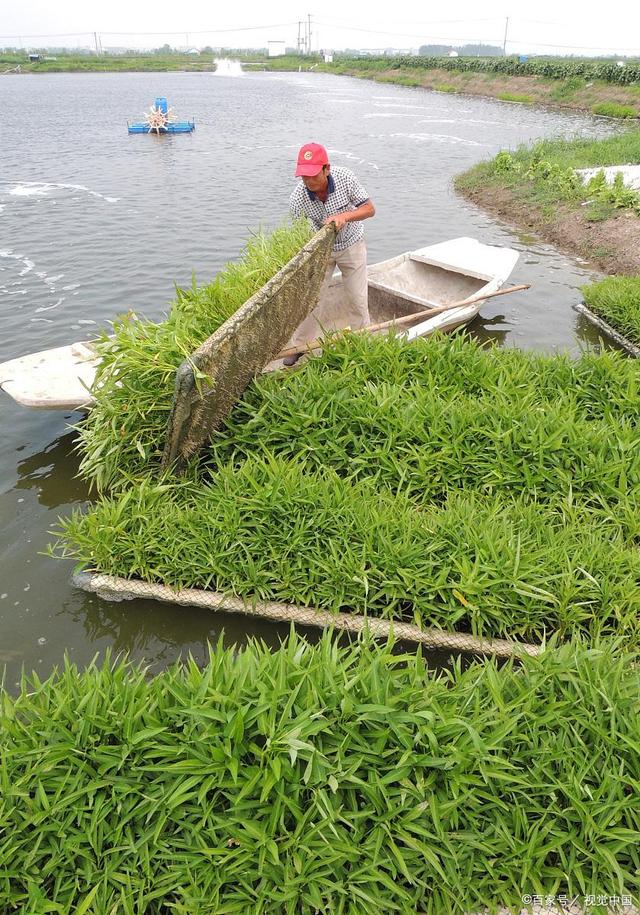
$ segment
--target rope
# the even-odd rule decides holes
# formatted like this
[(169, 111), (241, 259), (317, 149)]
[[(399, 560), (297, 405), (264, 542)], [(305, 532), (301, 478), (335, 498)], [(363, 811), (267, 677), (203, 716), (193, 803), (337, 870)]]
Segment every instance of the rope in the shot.
[(453, 633), (435, 629), (421, 629), (413, 624), (370, 617), (358, 614), (334, 613), (280, 602), (250, 601), (216, 592), (198, 589), (174, 589), (164, 585), (107, 575), (95, 572), (79, 572), (72, 576), (73, 584), (106, 600), (117, 601), (140, 598), (242, 614), (324, 628), (328, 627), (351, 632), (369, 631), (375, 637), (387, 637), (392, 634), (397, 638), (422, 644), (430, 648), (443, 649), (493, 655), (504, 658), (524, 653), (535, 657), (543, 650), (543, 646), (502, 639), (488, 639), (464, 633)]

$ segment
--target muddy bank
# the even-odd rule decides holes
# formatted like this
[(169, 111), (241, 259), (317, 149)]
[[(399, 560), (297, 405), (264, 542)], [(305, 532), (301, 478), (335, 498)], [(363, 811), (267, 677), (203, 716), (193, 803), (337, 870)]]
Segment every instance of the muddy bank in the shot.
[(400, 68), (381, 71), (338, 67), (330, 65), (325, 68), (328, 72), (336, 72), (355, 77), (450, 93), (459, 93), (508, 101), (551, 106), (592, 112), (599, 104), (627, 106), (634, 109), (636, 118), (640, 117), (640, 87), (619, 85), (600, 81), (589, 81), (574, 77), (562, 80), (535, 76), (509, 76), (497, 73), (460, 72), (453, 70)]
[(465, 198), (509, 223), (534, 232), (543, 239), (569, 254), (582, 258), (595, 268), (605, 273), (627, 275), (640, 274), (640, 218), (632, 212), (627, 211), (615, 217), (597, 222), (587, 221), (582, 211), (560, 203), (554, 215), (550, 216), (534, 203), (523, 199), (509, 188), (490, 185), (469, 187), (456, 182), (456, 190)]

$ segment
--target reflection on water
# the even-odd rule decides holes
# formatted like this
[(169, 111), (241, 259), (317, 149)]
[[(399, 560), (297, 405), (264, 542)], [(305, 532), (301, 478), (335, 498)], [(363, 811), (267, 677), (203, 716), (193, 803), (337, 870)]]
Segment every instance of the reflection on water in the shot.
[(17, 463), (18, 480), (15, 486), (17, 490), (28, 489), (35, 490), (39, 502), (48, 508), (56, 508), (62, 505), (70, 505), (89, 500), (89, 485), (79, 477), (79, 456), (76, 451), (77, 437), (75, 432), (69, 431), (55, 439), (42, 450), (31, 454)]
[[(542, 137), (603, 134), (618, 128), (575, 113), (553, 112), (391, 86), (321, 74), (295, 73), (239, 73), (233, 61), (221, 61), (217, 73), (162, 73), (162, 91), (177, 111), (187, 112), (199, 125), (191, 135), (128, 136), (126, 118), (148, 106), (150, 74), (61, 74), (4, 76), (0, 83), (3, 136), (0, 163), (0, 361), (82, 339), (129, 309), (151, 319), (161, 319), (179, 287), (209, 281), (226, 261), (237, 257), (253, 227), (276, 225), (287, 211), (296, 147), (313, 138), (329, 147), (333, 164), (351, 166), (376, 202), (377, 216), (366, 225), (370, 263), (460, 235), (515, 248), (522, 254), (509, 282), (532, 284), (531, 290), (485, 304), (469, 331), (483, 340), (547, 351), (566, 350), (576, 355), (586, 344), (598, 345), (598, 332), (571, 307), (582, 299), (579, 287), (594, 276), (585, 266), (463, 201), (452, 190), (453, 177), (481, 159)], [(187, 651), (202, 659), (206, 644), (224, 631), (228, 640), (241, 642), (249, 632), (275, 644), (288, 628), (252, 619), (144, 601), (111, 604), (72, 588), (69, 581), (74, 562), (52, 560), (45, 554), (58, 518), (83, 505), (90, 495), (79, 475), (73, 433), (67, 428), (79, 415), (28, 412), (0, 393), (0, 587), (0, 656), (13, 683), (22, 663), (43, 675), (67, 654), (81, 665), (109, 647), (158, 666)], [(101, 113), (100, 130), (85, 131), (98, 109)]]

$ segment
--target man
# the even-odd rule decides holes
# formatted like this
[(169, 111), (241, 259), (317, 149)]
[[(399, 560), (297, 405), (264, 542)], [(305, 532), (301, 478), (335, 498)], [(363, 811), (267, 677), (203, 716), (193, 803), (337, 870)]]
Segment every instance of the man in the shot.
[[(290, 213), (295, 218), (306, 216), (317, 229), (333, 222), (338, 229), (332, 254), (320, 294), (318, 306), (297, 328), (287, 346), (299, 345), (317, 338), (329, 324), (326, 298), (329, 284), (336, 264), (341, 271), (347, 300), (345, 310), (340, 316), (342, 324), (355, 328), (370, 324), (366, 267), (367, 257), (362, 220), (373, 217), (375, 208), (366, 191), (351, 170), (338, 166), (332, 170), (326, 149), (321, 145), (313, 142), (306, 144), (299, 150), (295, 175), (302, 179), (290, 197)], [(284, 365), (293, 365), (299, 356), (285, 357)]]

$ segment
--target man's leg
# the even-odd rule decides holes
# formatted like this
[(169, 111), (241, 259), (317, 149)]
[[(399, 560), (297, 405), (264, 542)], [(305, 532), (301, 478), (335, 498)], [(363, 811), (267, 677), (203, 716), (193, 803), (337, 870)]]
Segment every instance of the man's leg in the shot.
[(368, 306), (367, 255), (365, 241), (361, 240), (343, 251), (335, 252), (336, 262), (341, 272), (348, 301), (345, 305), (344, 320), (344, 325), (354, 328), (364, 327), (371, 323)]
[(301, 323), (296, 329), (285, 348), (300, 345), (316, 339), (323, 335), (323, 309), (324, 311), (323, 298), (325, 297), (332, 278), (336, 263), (334, 251), (329, 261), (320, 291), (318, 303), (316, 307)]

